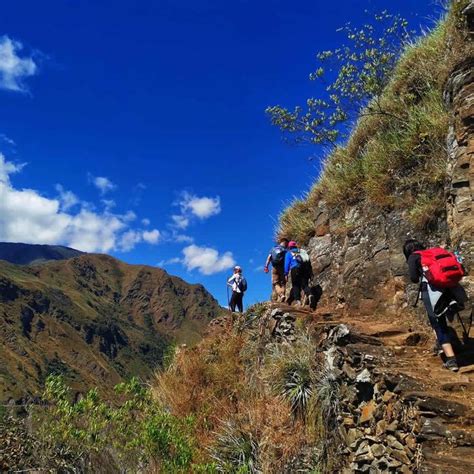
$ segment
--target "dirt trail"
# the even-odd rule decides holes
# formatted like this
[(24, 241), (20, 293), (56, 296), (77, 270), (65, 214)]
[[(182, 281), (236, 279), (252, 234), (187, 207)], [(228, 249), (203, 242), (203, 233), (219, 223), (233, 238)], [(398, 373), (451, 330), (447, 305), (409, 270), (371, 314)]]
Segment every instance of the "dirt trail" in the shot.
[[(424, 461), (421, 472), (438, 473), (469, 473), (474, 471), (474, 329), (471, 328), (468, 342), (455, 344), (460, 368), (459, 373), (454, 373), (444, 368), (441, 357), (433, 354), (434, 337), (429, 328), (414, 317), (395, 322), (385, 320), (377, 315), (367, 316), (345, 316), (327, 308), (320, 308), (314, 313), (300, 308), (286, 307), (286, 310), (305, 320), (311, 325), (334, 325), (338, 323), (346, 324), (355, 333), (362, 336), (362, 342), (357, 342), (358, 349), (372, 355), (377, 361), (377, 369), (391, 375), (398, 380), (402, 380), (402, 391), (404, 399), (415, 402), (420, 412), (421, 431), (419, 437), (422, 447)], [(452, 324), (458, 336), (462, 335), (460, 324)]]

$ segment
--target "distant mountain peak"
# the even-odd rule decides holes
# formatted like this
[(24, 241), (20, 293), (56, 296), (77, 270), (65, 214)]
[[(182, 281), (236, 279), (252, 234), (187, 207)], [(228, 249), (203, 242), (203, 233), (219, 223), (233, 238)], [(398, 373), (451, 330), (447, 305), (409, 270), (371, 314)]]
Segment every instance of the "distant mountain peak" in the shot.
[(27, 265), (39, 263), (52, 260), (65, 260), (79, 256), (84, 254), (84, 252), (68, 247), (57, 245), (29, 244), (25, 243), (0, 242), (0, 260), (4, 260), (14, 264), (23, 265)]

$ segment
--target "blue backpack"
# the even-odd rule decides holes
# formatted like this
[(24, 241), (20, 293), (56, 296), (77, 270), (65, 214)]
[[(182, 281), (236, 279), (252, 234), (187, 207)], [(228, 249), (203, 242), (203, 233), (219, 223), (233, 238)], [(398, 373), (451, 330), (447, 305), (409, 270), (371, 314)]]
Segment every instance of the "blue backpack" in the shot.
[(273, 266), (283, 264), (285, 258), (286, 250), (285, 248), (279, 245), (274, 247), (273, 247), (271, 251), (271, 261)]
[(292, 249), (290, 251), (292, 258), (296, 263), (296, 267), (300, 267), (304, 262), (304, 259), (299, 249)]

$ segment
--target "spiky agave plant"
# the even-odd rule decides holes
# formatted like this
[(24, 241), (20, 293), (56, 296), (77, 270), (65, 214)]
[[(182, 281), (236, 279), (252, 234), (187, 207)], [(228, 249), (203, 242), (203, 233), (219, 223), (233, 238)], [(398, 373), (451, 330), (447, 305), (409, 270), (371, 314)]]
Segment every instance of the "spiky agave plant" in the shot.
[(335, 421), (339, 412), (340, 396), (340, 386), (337, 380), (337, 378), (333, 371), (328, 368), (323, 368), (320, 372), (315, 384), (315, 392), (324, 425), (327, 431), (331, 430), (335, 423)]
[(337, 419), (340, 409), (340, 398), (341, 400), (340, 386), (334, 373), (329, 367), (322, 367), (318, 372), (318, 377), (315, 383), (313, 403), (311, 409), (311, 413), (312, 423), (315, 429), (320, 442), (320, 452), (318, 462), (318, 468), (323, 472), (339, 472), (338, 458), (334, 454), (334, 449), (340, 445), (339, 432), (337, 428)]
[(304, 420), (306, 416), (309, 405), (313, 392), (313, 383), (311, 375), (311, 369), (304, 361), (297, 361), (287, 367), (280, 382), (281, 395), (291, 404), (291, 411), (294, 417)]
[(294, 345), (288, 346), (281, 345), (270, 347), (270, 353), (266, 361), (267, 369), (267, 378), (276, 393), (280, 395), (289, 402), (293, 416), (305, 421), (310, 407), (314, 391), (315, 374), (313, 369), (314, 353), (314, 345), (307, 334), (302, 334)]
[(216, 434), (216, 440), (210, 451), (211, 456), (216, 463), (217, 471), (222, 473), (255, 474), (260, 474), (262, 471), (258, 468), (259, 444), (252, 433), (244, 429), (233, 422), (228, 421), (223, 424), (222, 430)]

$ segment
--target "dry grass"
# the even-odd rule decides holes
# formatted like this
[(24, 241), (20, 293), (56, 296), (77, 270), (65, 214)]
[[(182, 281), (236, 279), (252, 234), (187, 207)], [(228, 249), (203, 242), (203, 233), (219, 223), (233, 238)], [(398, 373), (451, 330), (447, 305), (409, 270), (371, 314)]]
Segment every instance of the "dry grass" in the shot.
[(447, 177), (445, 144), (449, 122), (449, 115), (443, 100), (443, 90), (448, 77), (455, 66), (474, 54), (474, 43), (469, 40), (464, 18), (459, 14), (469, 1), (465, 0), (453, 3), (449, 13), (432, 31), (407, 47), (394, 71), (391, 80), (379, 101), (380, 108), (386, 113), (371, 115), (363, 112), (347, 143), (338, 147), (327, 157), (322, 174), (310, 193), (308, 199), (297, 200), (281, 214), (277, 234), (296, 236), (304, 245), (314, 234), (313, 209), (321, 196), (336, 215), (349, 206), (364, 202), (376, 212), (401, 207), (407, 209), (409, 218), (415, 228), (425, 228), (432, 223), (433, 217), (442, 214), (444, 206), (443, 191)]
[[(246, 330), (242, 335), (231, 331), (227, 335), (206, 339), (195, 348), (178, 351), (170, 367), (157, 375), (153, 390), (154, 396), (175, 415), (180, 417), (193, 416), (197, 443), (200, 447), (200, 462), (214, 459), (221, 470), (233, 459), (242, 458), (242, 473), (257, 468), (266, 473), (281, 472), (292, 457), (297, 456), (299, 451), (313, 441), (300, 420), (294, 419), (289, 402), (274, 392), (269, 384), (265, 383), (261, 370), (272, 371), (266, 367), (261, 368), (255, 363), (256, 353), (255, 330)], [(274, 363), (266, 360), (266, 364)]]
[(279, 217), (278, 225), (276, 229), (277, 239), (285, 237), (298, 242), (308, 242), (310, 238), (315, 235), (314, 216), (313, 218), (314, 211), (308, 199), (304, 198), (305, 199), (295, 199), (282, 213)]

